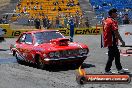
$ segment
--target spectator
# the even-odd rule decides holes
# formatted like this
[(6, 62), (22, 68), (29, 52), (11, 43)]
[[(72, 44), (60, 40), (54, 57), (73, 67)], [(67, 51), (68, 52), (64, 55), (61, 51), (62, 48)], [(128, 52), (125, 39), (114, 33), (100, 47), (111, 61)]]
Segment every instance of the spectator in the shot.
[(41, 29), (40, 20), (41, 19), (37, 18), (34, 20), (35, 28), (37, 29)]
[(72, 17), (71, 17), (69, 22), (70, 28), (70, 41), (73, 42), (74, 32), (74, 22)]
[(28, 7), (24, 6), (23, 8), (23, 12), (26, 13), (26, 8)]
[(29, 20), (30, 25), (33, 25), (34, 23), (34, 18), (32, 16)]
[(31, 1), (31, 5), (35, 4), (33, 3), (35, 2)]
[(49, 22), (48, 16), (45, 16), (43, 19), (43, 27), (47, 29), (48, 27), (49, 29), (50, 24), (50, 20)]
[(119, 25), (122, 25), (123, 24), (122, 17), (123, 16), (118, 15), (117, 20)]
[(85, 22), (86, 27), (90, 27), (89, 24), (89, 20), (87, 16)]
[(47, 28), (48, 30), (51, 26), (51, 22), (48, 17), (49, 16), (46, 16), (47, 22)]
[(56, 6), (57, 5), (56, 2), (53, 2), (53, 5)]
[(58, 7), (58, 11), (62, 11), (61, 7)]
[(40, 2), (36, 1), (36, 5), (40, 4), (38, 3)]
[(123, 20), (123, 24), (129, 24), (130, 22), (128, 15), (129, 14), (124, 14)]
[(62, 4), (64, 4), (64, 0), (62, 0)]
[(67, 14), (64, 18), (64, 27), (67, 28), (68, 21)]
[(34, 6), (34, 10), (37, 10), (37, 6)]
[(54, 6), (53, 11), (56, 11), (56, 7), (55, 8)]
[(75, 17), (75, 27), (79, 27), (79, 16), (77, 14)]
[(79, 16), (79, 12), (80, 11), (76, 10), (76, 15)]
[(28, 10), (31, 10), (31, 6), (28, 6)]
[(79, 6), (81, 4), (79, 2), (75, 5)]
[(59, 28), (60, 24), (60, 22), (59, 17), (56, 17), (56, 28)]
[(44, 16), (44, 13), (42, 11), (42, 16)]
[(79, 19), (80, 17), (79, 22), (80, 27), (84, 27), (84, 23), (82, 22), (84, 22), (84, 18), (82, 14), (81, 16), (80, 14)]
[(68, 1), (66, 6), (70, 7), (75, 6), (74, 1), (72, 0), (73, 1)]
[(102, 6), (107, 6), (107, 4), (108, 3), (104, 2), (103, 1)]
[(70, 6), (70, 1), (69, 3), (68, 1), (66, 6)]
[(40, 6), (40, 10), (43, 10), (43, 8), (41, 4)]
[(21, 8), (21, 4), (19, 2), (17, 5), (18, 10), (20, 11)]
[(43, 20), (43, 27), (46, 28), (46, 24), (47, 24), (45, 15), (42, 20)]
[(103, 28), (104, 26), (103, 31), (103, 33), (104, 47), (108, 47), (108, 58), (107, 63), (105, 68), (105, 72), (109, 74), (112, 74), (113, 72), (111, 70), (112, 63), (115, 58), (115, 64), (118, 71), (118, 73), (125, 73), (127, 69), (123, 69), (121, 64), (120, 61), (120, 53), (118, 47), (118, 38), (122, 44), (122, 46), (125, 46), (125, 42), (123, 41), (121, 36), (120, 35), (118, 31), (118, 24), (116, 20), (115, 20), (117, 17), (117, 12), (116, 14), (117, 10), (115, 9), (111, 9), (110, 11), (109, 9), (108, 15), (109, 13), (109, 17), (106, 18), (103, 22)]
[(2, 23), (4, 24), (8, 24), (8, 20), (4, 17), (2, 19)]
[(70, 6), (72, 6), (70, 7), (75, 6), (74, 1), (75, 0), (71, 0), (73, 1), (70, 1)]
[(27, 7), (29, 5), (29, 1), (27, 1)]

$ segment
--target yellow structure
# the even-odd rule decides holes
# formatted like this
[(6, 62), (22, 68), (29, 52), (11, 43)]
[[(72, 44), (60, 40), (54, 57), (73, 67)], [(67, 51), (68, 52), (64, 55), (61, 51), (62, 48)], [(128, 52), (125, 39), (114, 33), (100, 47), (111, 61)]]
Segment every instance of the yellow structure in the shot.
[[(67, 2), (68, 4), (69, 0), (63, 0), (65, 2), (62, 2), (62, 0), (25, 0), (21, 0), (17, 6), (16, 7), (16, 13), (27, 13), (29, 14), (29, 18), (38, 18), (42, 19), (43, 17), (43, 15), (49, 16), (47, 17), (51, 20), (52, 20), (56, 19), (54, 18), (62, 14), (67, 15), (68, 17), (69, 13), (71, 15), (75, 15), (78, 10), (78, 12), (81, 16), (82, 14), (82, 12), (80, 6), (77, 4), (79, 3), (78, 0), (73, 0), (75, 5), (76, 6), (67, 6)], [(61, 11), (57, 10), (60, 8), (61, 8)]]
[[(0, 24), (0, 27), (4, 29), (5, 33), (5, 37), (17, 37), (22, 33), (28, 31), (37, 30), (39, 29), (19, 29), (15, 30), (11, 29), (10, 25), (8, 24)], [(75, 28), (75, 33), (74, 31), (75, 35), (97, 35), (101, 34), (102, 28), (103, 27), (92, 27), (88, 28)], [(64, 35), (67, 36), (69, 36), (69, 34), (70, 30), (66, 28), (61, 28), (59, 29), (55, 29), (58, 30)], [(50, 30), (49, 28), (48, 30)]]

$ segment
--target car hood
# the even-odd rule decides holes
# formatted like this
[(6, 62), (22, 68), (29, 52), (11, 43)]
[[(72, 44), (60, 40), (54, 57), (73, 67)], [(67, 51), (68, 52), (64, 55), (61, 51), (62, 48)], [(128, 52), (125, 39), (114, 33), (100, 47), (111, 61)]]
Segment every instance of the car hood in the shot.
[(73, 42), (69, 42), (67, 46), (61, 46), (54, 44), (50, 43), (46, 43), (38, 45), (37, 47), (41, 48), (42, 49), (47, 51), (51, 51), (64, 50), (77, 49), (84, 48), (88, 48), (85, 44)]

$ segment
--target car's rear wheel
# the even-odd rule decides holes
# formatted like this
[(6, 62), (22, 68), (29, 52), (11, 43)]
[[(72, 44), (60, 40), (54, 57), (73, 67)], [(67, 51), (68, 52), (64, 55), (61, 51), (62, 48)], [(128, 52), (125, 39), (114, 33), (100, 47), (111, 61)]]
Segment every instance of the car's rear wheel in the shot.
[(40, 56), (38, 56), (36, 57), (37, 67), (40, 69), (44, 69), (45, 66), (42, 62), (42, 60)]

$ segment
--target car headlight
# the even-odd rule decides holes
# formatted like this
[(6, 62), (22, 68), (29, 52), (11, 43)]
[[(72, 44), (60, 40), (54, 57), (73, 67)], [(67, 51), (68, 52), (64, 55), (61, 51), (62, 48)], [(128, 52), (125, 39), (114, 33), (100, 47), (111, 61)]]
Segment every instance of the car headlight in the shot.
[(49, 55), (49, 57), (54, 57), (55, 53), (54, 55), (54, 52), (50, 52)]
[(83, 54), (83, 49), (79, 49), (79, 54)]
[(61, 56), (60, 55), (60, 51), (59, 53), (58, 51), (53, 54), (57, 57)]
[(88, 53), (88, 49), (83, 49), (83, 53), (86, 54)]
[(79, 49), (79, 54), (87, 54), (88, 53), (88, 49)]

